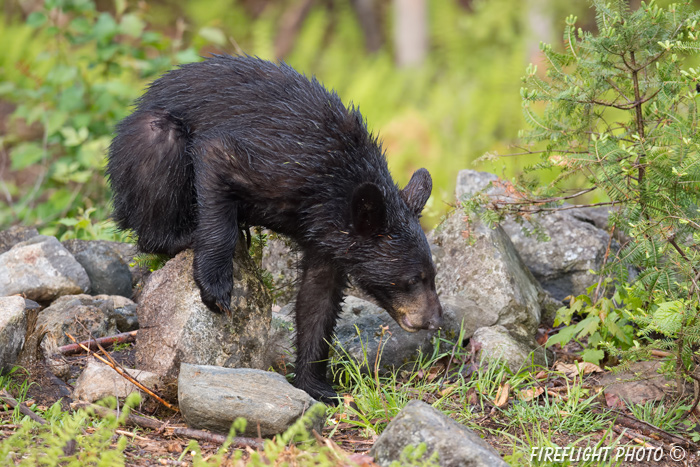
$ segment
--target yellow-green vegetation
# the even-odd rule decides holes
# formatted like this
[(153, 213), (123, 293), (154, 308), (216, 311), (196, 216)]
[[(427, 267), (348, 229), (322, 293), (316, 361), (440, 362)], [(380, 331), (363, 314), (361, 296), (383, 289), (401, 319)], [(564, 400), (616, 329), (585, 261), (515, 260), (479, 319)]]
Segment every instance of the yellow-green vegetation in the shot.
[[(157, 1), (100, 3), (99, 11), (92, 0), (45, 0), (44, 7), (31, 13), (25, 21), (9, 7), (0, 34), (0, 45), (6, 52), (0, 58), (0, 99), (17, 105), (0, 144), (9, 155), (11, 172), (0, 177), (0, 194), (9, 202), (0, 206), (0, 228), (18, 222), (38, 225), (45, 234), (63, 234), (80, 212), (94, 207), (93, 222), (107, 221), (109, 193), (103, 175), (104, 156), (115, 124), (130, 111), (130, 105), (149, 81), (176, 64), (196, 60), (210, 52), (251, 54), (274, 60), (274, 41), (287, 6), (285, 2), (269, 2), (260, 15), (254, 17), (239, 1), (215, 0), (206, 3)], [(426, 228), (434, 225), (452, 202), (455, 173), (486, 151), (505, 149), (523, 124), (518, 99), (519, 75), (529, 59), (527, 45), (532, 42), (525, 2), (518, 0), (475, 0), (469, 10), (454, 2), (429, 2), (429, 39), (431, 47), (425, 63), (419, 67), (400, 70), (394, 63), (390, 41), (375, 54), (366, 53), (362, 31), (349, 1), (334, 2), (332, 9), (321, 3), (312, 6), (285, 60), (304, 73), (317, 76), (327, 86), (336, 89), (344, 101), (359, 105), (371, 128), (381, 134), (392, 171), (400, 184), (406, 184), (413, 170), (425, 166), (433, 174), (435, 190), (425, 216)], [(516, 160), (484, 167), (511, 176), (526, 162)], [(390, 37), (392, 14), (387, 10), (382, 27)], [(114, 238), (108, 226), (95, 233), (100, 238)]]

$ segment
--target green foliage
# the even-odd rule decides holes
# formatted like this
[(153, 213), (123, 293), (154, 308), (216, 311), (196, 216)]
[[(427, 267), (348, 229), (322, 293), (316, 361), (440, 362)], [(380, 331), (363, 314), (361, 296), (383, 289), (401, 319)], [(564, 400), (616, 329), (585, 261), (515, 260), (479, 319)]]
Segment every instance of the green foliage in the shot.
[(145, 268), (152, 272), (161, 269), (171, 257), (165, 254), (139, 253), (133, 258), (133, 262), (129, 266), (137, 266), (141, 268)]
[[(666, 345), (671, 341), (683, 368), (677, 369), (689, 377), (694, 353), (700, 343), (700, 325), (696, 318), (700, 302), (700, 225), (697, 221), (700, 202), (700, 135), (697, 124), (697, 99), (700, 70), (688, 66), (688, 57), (697, 56), (700, 48), (698, 25), (700, 14), (688, 1), (661, 8), (651, 1), (633, 12), (625, 1), (594, 1), (598, 35), (576, 27), (576, 17), (568, 16), (563, 37), (565, 49), (562, 53), (546, 43), (541, 46), (547, 65), (544, 77), (533, 64), (528, 68), (521, 91), (523, 114), (531, 129), (520, 134), (532, 153), (540, 153), (540, 162), (531, 169), (559, 173), (553, 182), (533, 189), (533, 178), (522, 177), (516, 187), (535, 203), (536, 207), (519, 204), (500, 206), (499, 217), (510, 213), (525, 215), (542, 207), (555, 208), (567, 197), (566, 189), (572, 181), (582, 185), (580, 193), (599, 192), (615, 207), (610, 219), (610, 227), (628, 239), (599, 273), (604, 277), (614, 277), (616, 281), (604, 281), (593, 297), (602, 297), (612, 285), (619, 283), (617, 299), (574, 299), (574, 304), (585, 319), (551, 341), (563, 343), (577, 336), (594, 340), (587, 359), (599, 360), (601, 347), (613, 352), (616, 344), (630, 345), (623, 318), (640, 326), (641, 344)], [(635, 278), (628, 275), (632, 267), (640, 272)], [(571, 311), (566, 313), (564, 321), (570, 320)]]
[[(611, 347), (624, 350), (628, 349), (633, 345), (634, 329), (629, 323), (629, 311), (625, 306), (627, 297), (625, 288), (618, 288), (612, 297), (603, 296), (593, 303), (589, 295), (582, 295), (571, 298), (569, 305), (558, 309), (554, 324), (555, 327), (563, 324), (567, 326), (547, 340), (547, 346), (558, 344), (562, 346), (573, 340), (587, 345), (582, 355), (584, 361), (600, 364), (605, 356), (604, 349)], [(579, 315), (582, 319), (572, 326), (571, 322), (574, 315)], [(588, 290), (589, 294), (593, 295), (597, 285), (593, 285)], [(612, 280), (608, 278), (605, 285)]]
[[(64, 465), (69, 466), (91, 465), (110, 466), (124, 466), (123, 452), (127, 444), (127, 439), (121, 434), (114, 443), (115, 430), (123, 424), (128, 414), (141, 401), (137, 393), (128, 398), (120, 417), (112, 416), (95, 423), (91, 422), (91, 411), (79, 410), (72, 413), (62, 412), (59, 400), (43, 414), (48, 423), (44, 425), (40, 425), (28, 418), (22, 421), (21, 427), (11, 436), (0, 443), (0, 458), (11, 461), (12, 465), (27, 466), (45, 465), (50, 466)], [(93, 427), (93, 431), (85, 431), (89, 427)], [(75, 449), (67, 448), (74, 443)]]
[[(95, 211), (99, 220), (107, 217), (106, 202), (108, 198), (102, 166), (114, 123), (128, 113), (130, 104), (141, 91), (143, 81), (154, 77), (175, 63), (195, 59), (192, 49), (178, 50), (167, 36), (146, 30), (143, 11), (126, 9), (126, 2), (116, 1), (114, 13), (97, 11), (93, 0), (46, 0), (43, 10), (30, 14), (22, 31), (30, 30), (41, 49), (41, 53), (31, 54), (23, 61), (24, 78), (0, 83), (1, 96), (18, 104), (11, 121), (20, 122), (31, 129), (29, 137), (18, 131), (9, 133), (0, 140), (9, 153), (12, 171), (30, 173), (34, 178), (33, 188), (28, 190), (11, 179), (7, 182), (0, 181), (4, 193), (14, 199), (12, 204), (0, 206), (0, 226), (16, 222), (28, 224), (56, 222), (52, 229), (60, 235), (71, 225), (70, 220), (81, 206), (86, 214)], [(82, 234), (95, 234), (86, 226), (81, 226)]]

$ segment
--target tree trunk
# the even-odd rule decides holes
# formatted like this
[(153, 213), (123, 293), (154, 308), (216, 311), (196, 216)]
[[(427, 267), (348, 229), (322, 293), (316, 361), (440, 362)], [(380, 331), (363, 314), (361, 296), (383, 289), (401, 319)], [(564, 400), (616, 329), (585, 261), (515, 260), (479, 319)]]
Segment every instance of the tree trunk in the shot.
[(394, 41), (396, 60), (397, 64), (402, 67), (418, 66), (423, 62), (427, 54), (428, 42), (428, 28), (427, 5), (426, 0), (394, 0), (395, 23), (394, 28)]

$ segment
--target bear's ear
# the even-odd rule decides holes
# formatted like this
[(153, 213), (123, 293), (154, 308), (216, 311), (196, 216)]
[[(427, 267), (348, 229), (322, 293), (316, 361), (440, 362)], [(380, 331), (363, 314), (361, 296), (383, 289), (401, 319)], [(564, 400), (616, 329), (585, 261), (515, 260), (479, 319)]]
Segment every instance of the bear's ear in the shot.
[(401, 197), (408, 207), (412, 210), (415, 215), (420, 215), (432, 191), (432, 180), (430, 174), (424, 167), (415, 172), (407, 185), (400, 192)]
[(381, 191), (377, 185), (367, 182), (357, 187), (353, 192), (351, 204), (351, 214), (354, 231), (362, 236), (368, 236), (379, 233), (385, 227), (386, 215), (386, 207), (384, 197)]

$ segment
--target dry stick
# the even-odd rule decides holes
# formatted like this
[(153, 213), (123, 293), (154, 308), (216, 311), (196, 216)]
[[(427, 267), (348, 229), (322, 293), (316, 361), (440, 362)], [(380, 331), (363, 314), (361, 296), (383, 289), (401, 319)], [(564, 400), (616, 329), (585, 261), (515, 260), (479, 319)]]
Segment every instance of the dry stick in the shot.
[[(223, 444), (226, 440), (225, 436), (200, 430), (196, 430), (187, 428), (172, 428), (172, 436), (177, 436), (186, 437), (219, 444)], [(132, 425), (153, 430), (158, 433), (163, 431), (167, 424), (154, 419), (129, 413), (126, 419), (126, 423)], [(87, 408), (91, 409), (98, 415), (102, 417), (118, 416), (119, 415), (116, 411), (95, 404), (84, 402), (75, 402), (70, 406), (75, 409), (82, 408)], [(239, 448), (250, 447), (256, 449), (262, 449), (263, 445), (262, 441), (257, 439), (245, 437), (234, 437), (231, 441), (232, 446)]]
[[(179, 409), (166, 401), (156, 394), (153, 391), (146, 387), (126, 372), (113, 363), (108, 361), (92, 351), (87, 347), (81, 344), (78, 344), (88, 353), (112, 368), (119, 374), (162, 404), (168, 408), (178, 413)], [(77, 341), (73, 336), (66, 332), (65, 334), (74, 342), (77, 343)]]
[(128, 343), (134, 342), (138, 332), (137, 330), (128, 332), (115, 335), (98, 338), (93, 338), (89, 340), (74, 344), (70, 344), (59, 347), (58, 350), (64, 356), (76, 354), (84, 351), (82, 346), (86, 346), (94, 351), (98, 346), (97, 344), (104, 346), (109, 346), (117, 344)]
[(43, 425), (47, 423), (44, 419), (35, 413), (28, 407), (24, 403), (20, 403), (10, 395), (5, 389), (0, 390), (0, 399), (3, 399), (6, 403), (14, 408), (18, 407), (21, 413), (28, 416), (33, 420)]
[(691, 441), (682, 437), (670, 433), (662, 429), (647, 422), (634, 418), (615, 409), (608, 409), (608, 412), (612, 412), (618, 415), (616, 423), (635, 430), (650, 437), (653, 434), (661, 438), (661, 441), (671, 444), (677, 444), (692, 448), (697, 450), (697, 445)]

